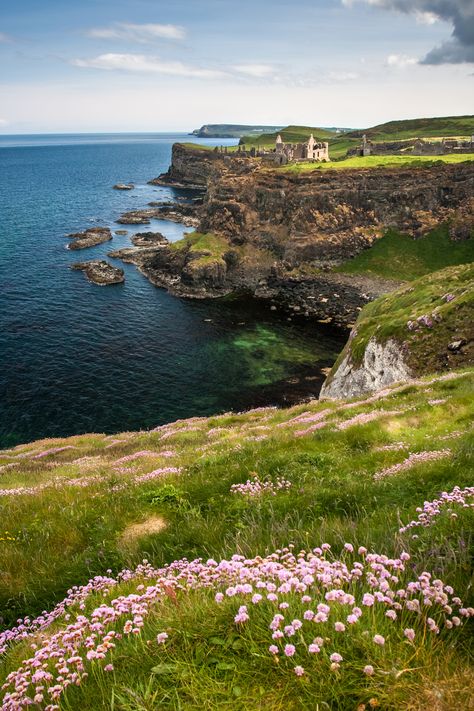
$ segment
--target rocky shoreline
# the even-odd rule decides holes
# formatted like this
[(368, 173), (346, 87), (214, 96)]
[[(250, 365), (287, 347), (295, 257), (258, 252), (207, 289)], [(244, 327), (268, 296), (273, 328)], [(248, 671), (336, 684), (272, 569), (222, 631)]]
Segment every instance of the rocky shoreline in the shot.
[[(155, 285), (177, 296), (196, 299), (217, 298), (230, 295), (248, 296), (268, 302), (271, 309), (345, 327), (351, 327), (365, 304), (396, 288), (400, 281), (339, 273), (336, 268), (369, 247), (390, 227), (417, 238), (449, 219), (453, 239), (462, 239), (467, 219), (473, 219), (470, 198), (474, 192), (474, 166), (466, 164), (411, 169), (319, 170), (298, 174), (266, 168), (258, 160), (229, 156), (221, 152), (198, 150), (175, 143), (169, 170), (149, 183), (200, 189), (201, 194), (197, 200), (178, 199), (174, 202), (150, 202), (147, 207), (123, 213), (116, 222), (125, 225), (147, 225), (154, 219), (170, 220), (198, 230), (171, 245), (161, 233), (140, 233), (132, 237), (132, 246), (110, 252), (109, 256), (133, 264)], [(74, 236), (74, 244), (87, 246), (112, 237), (104, 228), (93, 228)]]
[(195, 242), (186, 238), (172, 247), (161, 242), (155, 251), (149, 243), (111, 253), (134, 265), (154, 284), (180, 297), (200, 299), (244, 295), (267, 301), (273, 309), (346, 327), (351, 326), (366, 303), (396, 288), (400, 281), (338, 273), (335, 269), (372, 245), (389, 226), (417, 238), (450, 218), (453, 239), (463, 239), (467, 214), (472, 212), (468, 198), (474, 191), (474, 167), (469, 165), (446, 165), (427, 168), (327, 171), (296, 174), (267, 169), (256, 160), (230, 157), (219, 152), (198, 150), (175, 143), (170, 169), (152, 182), (174, 186), (200, 186), (206, 188), (202, 205), (163, 204), (125, 214), (120, 220), (144, 224), (151, 216), (172, 219), (197, 228), (198, 234), (216, 236), (211, 250), (205, 239)]

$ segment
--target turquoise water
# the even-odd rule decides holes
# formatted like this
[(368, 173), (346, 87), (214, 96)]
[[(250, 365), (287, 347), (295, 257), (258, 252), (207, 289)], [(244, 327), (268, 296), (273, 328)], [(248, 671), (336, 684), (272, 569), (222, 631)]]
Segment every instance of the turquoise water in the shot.
[[(186, 228), (167, 221), (154, 221), (151, 227), (131, 227), (127, 236), (114, 235), (112, 242), (79, 252), (67, 251), (64, 234), (100, 224), (120, 229), (115, 221), (123, 211), (143, 207), (151, 200), (169, 200), (179, 195), (179, 190), (147, 185), (147, 181), (168, 168), (172, 143), (186, 137), (172, 134), (115, 134), (86, 136), (0, 136), (0, 447), (34, 439), (95, 431), (108, 432), (152, 427), (174, 419), (269, 404), (282, 404), (319, 390), (322, 377), (320, 368), (331, 364), (344, 343), (345, 334), (328, 328), (288, 321), (270, 312), (267, 306), (251, 302), (193, 301), (178, 299), (151, 285), (133, 266), (110, 260), (125, 269), (126, 284), (102, 288), (87, 282), (82, 273), (69, 270), (72, 262), (105, 257), (108, 251), (129, 245), (131, 233), (156, 228), (173, 241), (180, 238)], [(134, 182), (136, 189), (130, 192), (113, 191), (115, 182)]]

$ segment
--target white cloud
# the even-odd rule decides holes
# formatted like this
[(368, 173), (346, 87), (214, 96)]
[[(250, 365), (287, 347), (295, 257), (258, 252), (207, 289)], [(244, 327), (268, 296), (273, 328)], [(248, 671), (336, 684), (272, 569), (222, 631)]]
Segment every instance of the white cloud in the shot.
[(107, 70), (114, 70), (132, 72), (161, 74), (191, 78), (210, 79), (224, 77), (224, 72), (217, 70), (208, 69), (191, 66), (178, 61), (164, 61), (160, 57), (138, 54), (129, 54), (107, 53), (88, 59), (78, 59), (72, 60), (72, 65), (83, 68), (91, 68)]
[(415, 10), (415, 19), (418, 24), (431, 25), (435, 24), (440, 19), (438, 15), (433, 12), (425, 11)]
[(407, 55), (399, 54), (391, 54), (386, 58), (386, 63), (389, 67), (404, 68), (414, 65), (418, 64), (418, 59)]
[(7, 126), (9, 122), (6, 119), (0, 118), (0, 127), (4, 127)]
[(158, 39), (164, 39), (179, 40), (184, 38), (186, 34), (185, 29), (181, 26), (169, 24), (155, 24), (151, 23), (145, 24), (121, 23), (114, 23), (113, 25), (103, 28), (93, 28), (87, 31), (87, 36), (99, 39), (117, 39), (128, 40), (143, 43), (147, 43), (152, 42)]
[(275, 73), (275, 69), (273, 66), (266, 64), (240, 64), (230, 67), (234, 72), (257, 78), (261, 78), (269, 76)]

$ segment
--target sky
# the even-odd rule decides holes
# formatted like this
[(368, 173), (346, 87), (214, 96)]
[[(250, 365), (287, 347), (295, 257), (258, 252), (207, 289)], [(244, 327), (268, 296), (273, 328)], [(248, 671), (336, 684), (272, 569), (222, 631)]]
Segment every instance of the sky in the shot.
[(474, 113), (474, 0), (222, 0), (21, 0), (0, 4), (0, 133), (155, 131), (188, 131), (207, 123), (366, 127), (394, 119)]

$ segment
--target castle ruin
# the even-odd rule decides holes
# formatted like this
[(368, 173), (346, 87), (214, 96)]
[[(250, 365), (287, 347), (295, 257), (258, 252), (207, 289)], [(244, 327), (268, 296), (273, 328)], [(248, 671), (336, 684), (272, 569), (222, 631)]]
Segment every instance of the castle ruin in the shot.
[(305, 143), (284, 143), (280, 135), (277, 136), (275, 146), (275, 161), (280, 165), (284, 165), (290, 162), (299, 161), (308, 161), (329, 162), (329, 144), (326, 142), (320, 142), (316, 141), (312, 133)]

